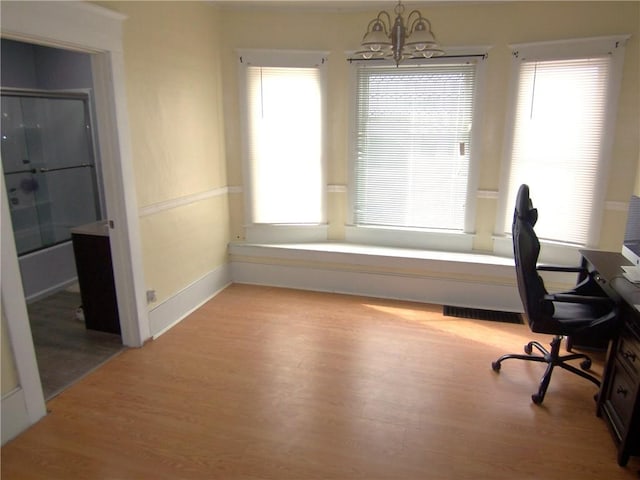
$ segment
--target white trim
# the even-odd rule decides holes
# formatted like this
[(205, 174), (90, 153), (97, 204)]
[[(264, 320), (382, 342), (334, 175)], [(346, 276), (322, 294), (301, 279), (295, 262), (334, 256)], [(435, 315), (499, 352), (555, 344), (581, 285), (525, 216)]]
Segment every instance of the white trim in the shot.
[[(540, 239), (540, 251), (538, 263), (542, 263), (569, 266), (579, 266), (581, 263), (581, 257), (579, 250), (586, 247), (547, 241)], [(501, 236), (497, 235), (493, 237), (494, 245), (494, 254), (500, 256), (508, 256), (513, 257), (513, 243), (511, 235), (507, 235)]]
[[(485, 96), (483, 92), (485, 88), (487, 65), (485, 61), (491, 46), (461, 46), (444, 48), (447, 55), (454, 55), (461, 58), (434, 58), (411, 62), (412, 65), (462, 62), (466, 60), (475, 65), (475, 80), (473, 96), (473, 107), (472, 128), (470, 140), (471, 148), (466, 193), (466, 206), (464, 214), (464, 232), (470, 236), (474, 233), (476, 218), (476, 201), (478, 197), (476, 190), (479, 182), (480, 162), (480, 147), (484, 122), (481, 121), (484, 109)], [(357, 152), (356, 132), (357, 118), (357, 72), (367, 61), (352, 61), (349, 74), (350, 94), (348, 153), (348, 184), (347, 188), (348, 198), (347, 222), (353, 227), (346, 227), (352, 230), (351, 239), (347, 233), (347, 242), (378, 243), (368, 238), (368, 234), (364, 237), (354, 235), (354, 228), (368, 228), (354, 225), (354, 212), (356, 200), (355, 183), (356, 175), (355, 171)], [(413, 234), (409, 234), (407, 246), (420, 248), (426, 245), (430, 248), (442, 248), (440, 242), (436, 240), (435, 246), (418, 239), (418, 244), (412, 241)], [(395, 238), (382, 240), (384, 245), (398, 245), (401, 238), (405, 238), (405, 230), (398, 228), (395, 232)], [(453, 247), (455, 251), (470, 251), (472, 247), (472, 241), (461, 244), (457, 243)], [(393, 62), (381, 61), (371, 63), (371, 65), (393, 64)], [(429, 234), (429, 237), (438, 239), (440, 237)], [(483, 59), (477, 56), (484, 55)]]
[(1, 443), (3, 445), (14, 438), (31, 425), (31, 423), (26, 407), (26, 402), (24, 390), (18, 387), (2, 397), (0, 410), (1, 412)]
[(499, 192), (496, 190), (478, 190), (475, 196), (479, 199), (492, 199), (497, 200), (499, 197)]
[(609, 54), (617, 48), (625, 46), (627, 41), (631, 36), (627, 34), (621, 35), (578, 38), (525, 43), (509, 44), (509, 48), (513, 51), (513, 54), (522, 60), (532, 60), (539, 59), (548, 60), (586, 56), (605, 54)]
[(139, 217), (144, 217), (156, 214), (165, 211), (199, 202), (211, 198), (225, 195), (229, 193), (229, 188), (225, 187), (218, 188), (203, 192), (193, 194), (149, 205), (141, 208), (139, 212)]
[(412, 229), (360, 226), (346, 225), (345, 230), (345, 240), (350, 243), (395, 247), (400, 248), (410, 248), (454, 252), (471, 252), (473, 247), (473, 234), (457, 231), (416, 230)]
[(320, 291), (325, 291), (416, 301), (430, 303), (508, 311), (523, 311), (517, 290), (513, 260), (490, 255), (438, 252), (422, 250), (400, 249), (336, 243), (285, 245), (253, 245), (232, 243), (230, 247), (232, 280), (237, 283), (257, 284)]
[(330, 52), (325, 51), (292, 50), (260, 49), (235, 49), (241, 63), (248, 65), (258, 65), (264, 67), (286, 67), (297, 68), (316, 67), (325, 63)]
[(227, 190), (229, 194), (242, 194), (244, 190), (243, 186), (229, 186), (228, 185)]
[(335, 185), (327, 185), (327, 192), (330, 193), (345, 193), (349, 190), (347, 190), (347, 185), (341, 184), (337, 184)]
[(245, 233), (247, 241), (253, 243), (260, 243), (307, 242), (320, 242), (327, 240), (328, 230), (328, 224), (310, 225), (266, 225), (254, 224), (245, 226)]
[(159, 305), (149, 312), (149, 319), (151, 335), (155, 339), (177, 324), (190, 314), (216, 295), (231, 283), (230, 269), (228, 264), (224, 264), (204, 276)]
[(131, 347), (140, 346), (150, 337), (146, 299), (146, 291), (143, 273), (142, 252), (130, 134), (127, 111), (123, 54), (115, 52), (106, 52), (92, 56), (92, 62), (101, 158), (111, 160), (103, 162), (102, 169), (105, 186), (105, 197), (108, 216), (114, 226), (109, 234), (123, 344)]
[(0, 239), (0, 294), (3, 312), (7, 321), (9, 339), (12, 347), (19, 384), (23, 393), (24, 408), (27, 413), (28, 420), (33, 424), (46, 414), (44, 398), (35, 353), (18, 262), (16, 248), (13, 239), (13, 229), (7, 201), (7, 195), (2, 166), (0, 161), (0, 228), (4, 234)]
[(29, 303), (45, 298), (56, 292), (63, 290), (78, 282), (77, 276), (64, 281), (54, 285), (46, 289), (25, 297), (26, 301)]
[(55, 46), (77, 50), (98, 52), (103, 51), (122, 51), (122, 23), (127, 16), (99, 6), (77, 1), (36, 2), (2, 2), (2, 9), (1, 28), (3, 37), (51, 46)]

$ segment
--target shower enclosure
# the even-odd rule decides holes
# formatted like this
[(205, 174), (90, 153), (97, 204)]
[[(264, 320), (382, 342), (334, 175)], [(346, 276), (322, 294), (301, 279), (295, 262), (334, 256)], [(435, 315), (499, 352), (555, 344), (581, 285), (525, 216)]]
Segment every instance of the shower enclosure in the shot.
[[(96, 172), (88, 93), (60, 93), (41, 91), (1, 90), (1, 149), (3, 170), (16, 245), (27, 298), (41, 295), (75, 279), (70, 228), (101, 220), (101, 205)], [(43, 276), (50, 277), (43, 282)]]

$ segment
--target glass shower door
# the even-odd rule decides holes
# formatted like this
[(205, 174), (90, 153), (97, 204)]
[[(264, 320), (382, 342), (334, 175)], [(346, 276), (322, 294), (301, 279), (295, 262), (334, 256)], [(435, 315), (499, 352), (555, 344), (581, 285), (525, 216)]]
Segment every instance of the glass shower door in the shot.
[(18, 255), (38, 250), (70, 240), (70, 228), (99, 220), (101, 215), (96, 176), (87, 95), (65, 94), (30, 94), (2, 91), (2, 160)]

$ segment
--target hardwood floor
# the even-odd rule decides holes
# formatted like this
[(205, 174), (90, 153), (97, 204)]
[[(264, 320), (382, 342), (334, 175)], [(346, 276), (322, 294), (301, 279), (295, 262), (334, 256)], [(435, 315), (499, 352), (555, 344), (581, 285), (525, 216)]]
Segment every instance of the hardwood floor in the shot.
[(637, 478), (638, 460), (633, 458), (627, 468), (618, 468), (613, 442), (603, 420), (594, 415), (593, 384), (561, 370), (556, 370), (542, 408), (530, 401), (544, 366), (510, 359), (496, 375), (489, 364), (502, 353), (519, 351), (530, 337), (548, 343), (548, 337), (532, 335), (526, 326), (443, 317), (439, 306), (234, 284), (157, 340), (117, 356), (48, 403), (51, 414), (2, 449), (1, 479), (259, 479), (312, 479), (588, 479), (609, 480)]

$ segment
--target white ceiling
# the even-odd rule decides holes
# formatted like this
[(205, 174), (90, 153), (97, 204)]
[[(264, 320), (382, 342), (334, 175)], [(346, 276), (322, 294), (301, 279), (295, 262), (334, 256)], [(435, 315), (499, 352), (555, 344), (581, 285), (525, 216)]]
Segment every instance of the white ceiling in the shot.
[[(396, 4), (396, 0), (206, 0), (210, 4), (224, 8), (233, 9), (296, 9), (322, 11), (351, 11), (381, 9), (392, 11)], [(420, 1), (403, 1), (407, 9), (411, 9), (439, 5), (465, 4), (476, 3), (495, 3), (496, 0), (489, 1), (475, 0), (436, 0), (428, 1), (422, 0)]]

